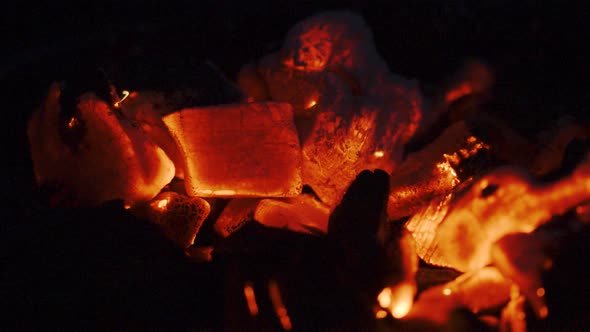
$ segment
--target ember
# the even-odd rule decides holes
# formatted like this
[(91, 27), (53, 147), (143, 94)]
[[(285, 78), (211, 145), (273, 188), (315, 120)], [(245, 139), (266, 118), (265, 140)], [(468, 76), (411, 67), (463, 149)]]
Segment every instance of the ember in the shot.
[[(586, 229), (590, 215), (590, 155), (588, 148), (572, 152), (572, 144), (589, 138), (588, 126), (567, 121), (540, 138), (524, 138), (491, 114), (459, 108), (477, 108), (492, 95), (493, 70), (482, 62), (471, 60), (436, 92), (426, 91), (417, 81), (394, 74), (377, 50), (371, 31), (361, 16), (345, 11), (317, 13), (292, 26), (279, 48), (241, 67), (234, 83), (219, 73), (218, 81), (235, 93), (230, 98), (202, 103), (203, 93), (184, 87), (168, 96), (160, 91), (117, 86), (102, 74), (99, 89), (79, 91), (64, 82), (53, 82), (40, 106), (29, 119), (27, 131), (35, 179), (48, 195), (49, 211), (103, 211), (148, 223), (177, 251), (206, 279), (195, 287), (206, 289), (215, 283), (215, 305), (223, 306), (222, 329), (237, 330), (378, 330), (385, 329), (448, 330), (467, 324), (467, 330), (523, 331), (553, 319), (552, 297), (557, 291), (545, 279), (561, 256), (562, 245)], [(513, 152), (525, 148), (523, 155)]]

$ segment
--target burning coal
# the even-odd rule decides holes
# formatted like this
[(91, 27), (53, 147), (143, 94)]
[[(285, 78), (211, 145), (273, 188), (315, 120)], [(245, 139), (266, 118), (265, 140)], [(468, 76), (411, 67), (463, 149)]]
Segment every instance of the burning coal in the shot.
[[(503, 167), (480, 158), (496, 154), (507, 164), (518, 164), (494, 136), (480, 137), (472, 127), (486, 125), (486, 120), (475, 124), (469, 119), (456, 119), (436, 139), (407, 154), (407, 144), (430, 130), (458, 99), (488, 94), (493, 81), (489, 68), (472, 62), (445, 91), (429, 99), (420, 91), (418, 83), (393, 74), (376, 50), (370, 30), (359, 16), (344, 11), (317, 14), (293, 26), (280, 49), (242, 68), (233, 87), (241, 92), (239, 99), (222, 105), (180, 105), (157, 91), (125, 91), (105, 80), (101, 92), (86, 91), (73, 97), (67, 84), (53, 83), (42, 105), (29, 120), (28, 132), (37, 183), (54, 188), (53, 205), (94, 206), (110, 200), (122, 199), (131, 212), (159, 226), (165, 236), (194, 259), (204, 261), (215, 259), (216, 248), (204, 250), (195, 239), (205, 220), (221, 205), (212, 225), (219, 238), (227, 238), (254, 221), (266, 227), (277, 228), (319, 237), (343, 254), (342, 269), (349, 271), (379, 271), (371, 284), (344, 275), (343, 282), (365, 296), (363, 303), (375, 321), (393, 317), (403, 324), (421, 320), (438, 327), (445, 325), (456, 308), (466, 308), (489, 326), (504, 331), (526, 330), (523, 316), (528, 305), (540, 321), (551, 315), (540, 274), (550, 268), (556, 245), (562, 238), (543, 229), (554, 217), (578, 211), (567, 231), (574, 233), (587, 218), (590, 198), (590, 160), (587, 156), (569, 176), (543, 182), (529, 174), (544, 175), (556, 168), (554, 157), (561, 159), (570, 136), (558, 132), (550, 151), (537, 148), (538, 158), (529, 168)], [(457, 278), (426, 289), (419, 289), (419, 258), (428, 265), (450, 268), (464, 273)], [(272, 279), (267, 291), (283, 330), (297, 329), (298, 320), (289, 317), (289, 298), (281, 295), (280, 285)], [(242, 288), (250, 315), (259, 315), (255, 291), (250, 282)], [(575, 135), (588, 137), (580, 127)]]

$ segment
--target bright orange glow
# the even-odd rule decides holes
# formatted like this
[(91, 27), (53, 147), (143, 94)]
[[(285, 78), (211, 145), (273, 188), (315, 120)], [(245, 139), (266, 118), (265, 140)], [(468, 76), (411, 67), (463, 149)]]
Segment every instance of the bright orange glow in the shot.
[(377, 319), (382, 319), (387, 317), (387, 311), (383, 310), (378, 310), (375, 315)]
[(400, 319), (407, 315), (413, 305), (414, 298), (416, 291), (416, 286), (408, 282), (403, 282), (393, 287), (387, 287), (382, 290), (378, 296), (377, 299), (381, 307), (389, 310), (394, 318)]
[(385, 155), (384, 151), (380, 150), (376, 150), (378, 151), (375, 151), (373, 155), (374, 155), (375, 158), (381, 158)]
[(466, 149), (460, 149), (459, 152), (463, 158), (467, 159), (470, 155), (469, 151)]
[(67, 125), (70, 128), (72, 128), (78, 125), (79, 124), (78, 120), (74, 117), (71, 117)]
[(252, 316), (257, 316), (259, 312), (258, 306), (256, 300), (254, 290), (251, 283), (247, 282), (244, 286), (244, 293), (247, 303), (248, 308), (251, 315)]
[(162, 188), (173, 179), (175, 171), (175, 166), (163, 150), (144, 134), (141, 128), (134, 127), (129, 121), (122, 121), (117, 117), (112, 115), (112, 110), (107, 102), (99, 98), (93, 93), (85, 93), (79, 96), (76, 107), (77, 111), (76, 119), (86, 127), (85, 134), (79, 142), (85, 147), (73, 155), (70, 147), (60, 138), (58, 125), (62, 124), (65, 129), (69, 129), (69, 122), (73, 127), (76, 123), (69, 117), (60, 122), (59, 87), (56, 83), (48, 94), (44, 103), (31, 117), (27, 128), (35, 176), (39, 183), (53, 182), (58, 183), (74, 197), (77, 203), (85, 205), (98, 205), (108, 200), (123, 199), (125, 204), (133, 206), (137, 203), (149, 201), (160, 192)]
[(301, 168), (301, 152), (298, 135), (293, 120), (292, 106), (288, 103), (266, 102), (221, 105), (184, 109), (167, 115), (161, 118), (170, 131), (179, 148), (186, 168), (185, 175), (185, 184), (187, 193), (192, 196), (207, 197), (290, 197), (299, 195), (302, 189)]
[[(387, 212), (389, 218), (396, 219), (407, 216), (414, 215), (427, 206), (437, 197), (443, 197), (452, 191), (461, 181), (458, 175), (465, 153), (470, 157), (482, 149), (488, 149), (486, 145), (473, 136), (465, 123), (460, 122), (446, 129), (439, 138), (420, 151), (409, 155), (391, 174), (391, 186)], [(440, 210), (433, 205), (431, 211)]]
[(330, 212), (329, 208), (310, 195), (301, 195), (295, 198), (271, 199), (261, 199), (254, 212), (254, 220), (266, 226), (290, 230), (292, 231), (316, 235), (320, 233), (326, 234), (328, 230), (328, 225)]
[(457, 174), (453, 167), (452, 167), (448, 161), (447, 161), (436, 164), (437, 168), (444, 177), (449, 179), (453, 186), (457, 185), (460, 182)]
[(518, 285), (516, 284), (512, 284), (510, 290), (510, 298), (513, 300), (518, 299), (521, 295), (520, 289)]
[[(415, 214), (407, 225), (413, 229), (428, 227), (433, 227), (427, 231), (434, 235), (426, 239), (430, 243), (423, 243), (417, 238), (418, 253), (427, 263), (451, 267), (461, 271), (475, 271), (491, 262), (491, 245), (507, 234), (514, 233), (530, 233), (556, 215), (561, 214), (590, 199), (590, 175), (584, 172), (586, 165), (582, 164), (573, 174), (552, 183), (539, 183), (533, 180), (522, 169), (505, 167), (488, 174), (470, 186), (468, 190), (461, 192), (459, 197), (453, 201), (452, 206), (442, 221), (433, 224), (431, 218), (438, 207), (432, 206), (426, 215)], [(445, 169), (447, 165), (438, 165), (441, 169)]]
[(399, 319), (404, 317), (410, 310), (413, 304), (413, 299), (415, 292), (414, 288), (410, 287), (406, 285), (399, 285), (394, 291), (394, 298), (398, 299), (397, 303), (394, 303), (391, 309), (392, 316)]
[(390, 306), (392, 301), (391, 296), (392, 296), (392, 292), (390, 287), (385, 287), (380, 293), (377, 298), (379, 305), (383, 308), (387, 308)]
[(372, 144), (374, 139), (376, 112), (368, 111), (359, 113), (343, 105), (341, 110), (342, 114), (335, 114), (335, 112), (322, 112), (318, 114), (312, 133), (306, 140), (302, 148), (303, 159), (302, 170), (302, 176), (306, 179), (306, 183), (313, 187), (317, 195), (331, 208), (339, 203), (346, 190), (356, 175), (366, 168), (366, 159), (373, 154)]
[(545, 290), (542, 286), (541, 288), (538, 288), (536, 292), (536, 293), (538, 297), (542, 297), (545, 296)]
[(305, 108), (305, 109), (309, 109), (313, 107), (317, 104), (317, 101), (316, 100), (312, 100), (308, 102)]
[(157, 207), (160, 209), (165, 209), (168, 204), (169, 200), (167, 199), (163, 199), (159, 201), (158, 200)]
[(279, 287), (276, 281), (271, 279), (268, 285), (269, 292), (269, 296), (273, 305), (275, 312), (284, 330), (288, 331), (292, 329), (292, 324), (289, 316), (287, 312), (286, 308), (283, 303), (282, 298)]
[(125, 90), (122, 91), (123, 96), (122, 98), (114, 103), (114, 107), (119, 108), (122, 102), (129, 97), (130, 93), (129, 91)]
[(443, 294), (446, 296), (448, 296), (452, 294), (452, 292), (450, 288), (444, 288), (443, 290)]
[(232, 190), (215, 190), (214, 192), (213, 190), (213, 195), (216, 196), (234, 196), (236, 193), (236, 191)]

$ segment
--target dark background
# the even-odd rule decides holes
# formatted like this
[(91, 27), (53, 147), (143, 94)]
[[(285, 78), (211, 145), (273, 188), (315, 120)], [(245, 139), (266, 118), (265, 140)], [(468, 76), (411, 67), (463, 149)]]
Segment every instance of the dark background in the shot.
[[(377, 48), (395, 73), (419, 80), (427, 93), (441, 84), (469, 58), (481, 59), (490, 65), (496, 76), (493, 96), (486, 109), (504, 120), (518, 132), (531, 139), (567, 113), (586, 121), (590, 103), (588, 54), (585, 49), (590, 38), (588, 12), (581, 2), (538, 1), (328, 1), (118, 1), (105, 0), (90, 3), (16, 2), (2, 8), (0, 70), (2, 98), (2, 144), (4, 153), (2, 191), (2, 253), (8, 296), (2, 299), (13, 305), (18, 317), (34, 320), (42, 311), (51, 319), (50, 308), (63, 308), (55, 319), (100, 312), (89, 308), (119, 307), (106, 312), (110, 319), (127, 310), (138, 316), (164, 317), (168, 311), (181, 312), (178, 317), (200, 319), (188, 309), (200, 295), (219, 299), (218, 287), (201, 287), (195, 280), (202, 278), (208, 284), (219, 271), (207, 268), (205, 273), (189, 264), (152, 229), (130, 221), (128, 227), (114, 221), (100, 219), (102, 214), (79, 211), (65, 215), (46, 209), (37, 199), (25, 132), (27, 118), (40, 101), (50, 82), (89, 72), (98, 66), (107, 68), (119, 86), (130, 89), (153, 88), (172, 89), (182, 84), (198, 83), (198, 77), (191, 76), (191, 69), (204, 60), (212, 60), (229, 78), (234, 78), (241, 66), (279, 48), (286, 31), (298, 21), (321, 10), (348, 9), (361, 13), (373, 31)], [(220, 318), (205, 311), (207, 326), (218, 326)], [(92, 304), (81, 301), (87, 296), (93, 300)], [(146, 296), (147, 289), (159, 290)]]

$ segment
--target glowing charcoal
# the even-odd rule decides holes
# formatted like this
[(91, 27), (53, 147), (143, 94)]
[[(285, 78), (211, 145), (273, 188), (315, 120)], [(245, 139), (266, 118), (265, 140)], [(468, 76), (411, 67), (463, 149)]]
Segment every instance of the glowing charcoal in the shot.
[(552, 266), (552, 261), (548, 253), (549, 251), (554, 251), (560, 242), (558, 232), (542, 232), (544, 233), (535, 232), (532, 234), (525, 234), (519, 233), (506, 235), (493, 245), (491, 253), (493, 263), (501, 270), (503, 274), (512, 280), (518, 285), (520, 290), (527, 298), (537, 316), (544, 319), (548, 311), (545, 300), (545, 290), (542, 285), (541, 273)]
[(354, 77), (363, 87), (367, 87), (367, 81), (373, 79), (375, 73), (387, 73), (387, 67), (384, 61), (378, 55), (370, 30), (362, 18), (355, 13), (344, 11), (333, 11), (316, 14), (298, 23), (288, 32), (281, 50), (281, 59), (283, 64), (298, 70), (310, 72), (321, 71), (343, 71)]
[(272, 100), (292, 103), (294, 111), (295, 120), (304, 154), (303, 175), (305, 183), (310, 185), (325, 203), (332, 208), (337, 204), (343, 193), (354, 177), (363, 169), (382, 169), (390, 173), (401, 160), (404, 146), (415, 133), (423, 118), (423, 101), (416, 82), (406, 80), (391, 73), (386, 64), (377, 52), (370, 31), (361, 17), (353, 13), (336, 11), (318, 14), (300, 22), (290, 30), (280, 51), (263, 57), (256, 65), (256, 69), (251, 65), (244, 67), (238, 78), (241, 86), (252, 95), (264, 95), (264, 90)]
[(426, 320), (438, 324), (443, 324), (447, 322), (451, 313), (456, 309), (465, 307), (475, 313), (488, 309), (498, 308), (509, 300), (511, 288), (511, 282), (507, 279), (494, 267), (486, 267), (476, 271), (461, 275), (456, 279), (446, 284), (429, 288), (420, 294), (412, 309), (404, 319), (415, 319)]
[[(398, 140), (406, 141), (415, 132), (422, 117), (422, 98), (416, 82), (407, 80), (391, 73), (386, 63), (378, 53), (369, 28), (361, 17), (351, 12), (339, 11), (318, 14), (296, 24), (288, 33), (280, 53), (280, 62), (286, 67), (293, 70), (289, 77), (297, 77), (297, 72), (310, 78), (315, 83), (319, 93), (319, 98), (333, 98), (334, 92), (341, 98), (347, 95), (368, 96), (379, 99), (383, 104), (383, 109), (394, 114), (396, 127), (392, 127), (392, 121), (385, 121), (388, 125), (387, 129), (393, 131), (395, 135), (383, 133), (384, 139), (385, 150), (388, 144), (397, 145)], [(292, 84), (303, 88), (306, 84), (298, 83), (302, 79), (294, 79)], [(272, 80), (266, 80), (270, 89), (282, 86), (273, 84)], [(265, 64), (277, 61), (261, 61), (261, 67), (274, 68)], [(397, 130), (397, 126), (406, 128)], [(273, 98), (276, 94), (270, 93)], [(266, 57), (271, 59), (275, 56)]]
[(235, 104), (186, 109), (168, 115), (162, 118), (179, 146), (186, 166), (185, 180), (187, 193), (194, 196), (215, 197), (251, 197), (255, 196), (278, 197), (296, 196), (300, 193), (302, 185), (300, 171), (300, 148), (290, 105), (285, 103), (252, 103), (250, 104)]
[(260, 199), (248, 198), (238, 198), (236, 199), (232, 199), (226, 206), (214, 224), (214, 231), (223, 237), (227, 237), (242, 227), (248, 222), (253, 221), (255, 211)]
[(403, 318), (412, 308), (417, 289), (415, 278), (419, 262), (416, 253), (414, 240), (411, 234), (404, 229), (400, 230), (401, 233), (388, 227), (393, 225), (389, 221), (380, 226), (378, 237), (380, 244), (385, 250), (387, 257), (387, 264), (389, 264), (393, 272), (387, 277), (389, 286), (386, 286), (380, 293), (377, 298), (379, 304), (383, 309), (387, 309), (394, 318)]
[(373, 155), (374, 122), (378, 111), (351, 102), (334, 108), (331, 112), (326, 111), (318, 115), (315, 126), (310, 136), (303, 146), (303, 176), (305, 183), (310, 185), (318, 195), (322, 201), (332, 208), (337, 204), (352, 181), (368, 165), (364, 156)]
[(438, 139), (421, 150), (408, 156), (392, 173), (390, 195), (388, 205), (388, 217), (394, 220), (407, 216), (411, 216), (436, 197), (449, 193), (460, 181), (454, 167), (458, 166), (460, 161), (469, 157), (481, 149), (488, 149), (486, 145), (473, 136), (467, 128), (464, 122), (458, 122), (444, 131)]
[(175, 166), (176, 172), (175, 177), (184, 178), (184, 170), (182, 158), (179, 150), (175, 142), (161, 119), (163, 115), (167, 114), (178, 108), (178, 103), (180, 103), (181, 95), (186, 98), (191, 98), (189, 92), (177, 91), (178, 98), (167, 98), (163, 93), (154, 91), (143, 91), (139, 92), (135, 92), (126, 99), (122, 104), (121, 109), (125, 114), (136, 122), (156, 144), (162, 148), (173, 162)]
[(53, 84), (41, 108), (33, 114), (28, 125), (28, 135), (31, 145), (31, 152), (37, 183), (56, 186), (62, 190), (62, 194), (70, 204), (95, 204), (114, 199), (123, 199), (128, 206), (152, 199), (174, 176), (175, 168), (172, 162), (165, 153), (142, 128), (135, 127), (132, 122), (119, 115), (114, 114), (112, 107), (92, 93), (83, 94), (77, 100), (73, 114), (66, 122), (61, 123), (62, 113), (60, 102), (61, 89), (57, 84)]
[(330, 103), (339, 98), (352, 95), (354, 82), (348, 80), (340, 74), (331, 72), (310, 72), (300, 71), (282, 64), (278, 53), (273, 53), (259, 60), (257, 73), (249, 70), (247, 66), (241, 71), (238, 78), (241, 86), (247, 91), (251, 91), (253, 95), (260, 94), (261, 87), (257, 87), (255, 83), (262, 79), (261, 83), (265, 86), (264, 90), (272, 100), (290, 103), (293, 107), (295, 117), (307, 117), (311, 116), (319, 110), (313, 108), (313, 104), (321, 100), (325, 103)]
[(515, 296), (511, 296), (511, 300), (501, 312), (500, 325), (500, 331), (527, 332), (527, 320), (526, 314), (527, 310), (526, 306), (527, 302), (525, 297), (515, 292)]
[(391, 314), (394, 318), (400, 319), (407, 315), (412, 308), (414, 299), (417, 289), (415, 283), (411, 282), (403, 282), (393, 287), (386, 287), (380, 292), (377, 298), (380, 306), (385, 309), (388, 309)]
[(255, 220), (266, 226), (287, 229), (298, 232), (313, 234), (323, 234), (327, 233), (329, 215), (330, 213), (329, 209), (310, 195), (301, 195), (296, 197), (282, 200), (272, 199), (265, 199), (261, 200), (256, 209), (254, 216)]
[(150, 204), (150, 213), (148, 219), (159, 226), (162, 230), (165, 236), (181, 248), (185, 249), (193, 245), (196, 236), (203, 222), (210, 212), (210, 205), (204, 200), (200, 198), (183, 196), (173, 192), (164, 192), (155, 197)]
[(451, 267), (461, 271), (474, 271), (490, 263), (492, 244), (507, 234), (520, 232), (529, 233), (556, 215), (560, 215), (590, 199), (590, 162), (588, 158), (569, 176), (552, 183), (538, 183), (530, 179), (527, 174), (516, 168), (501, 168), (487, 175), (469, 187), (458, 191), (456, 196), (451, 199), (436, 199), (422, 211), (416, 214), (407, 224), (407, 229), (415, 235), (418, 255), (429, 264)]

